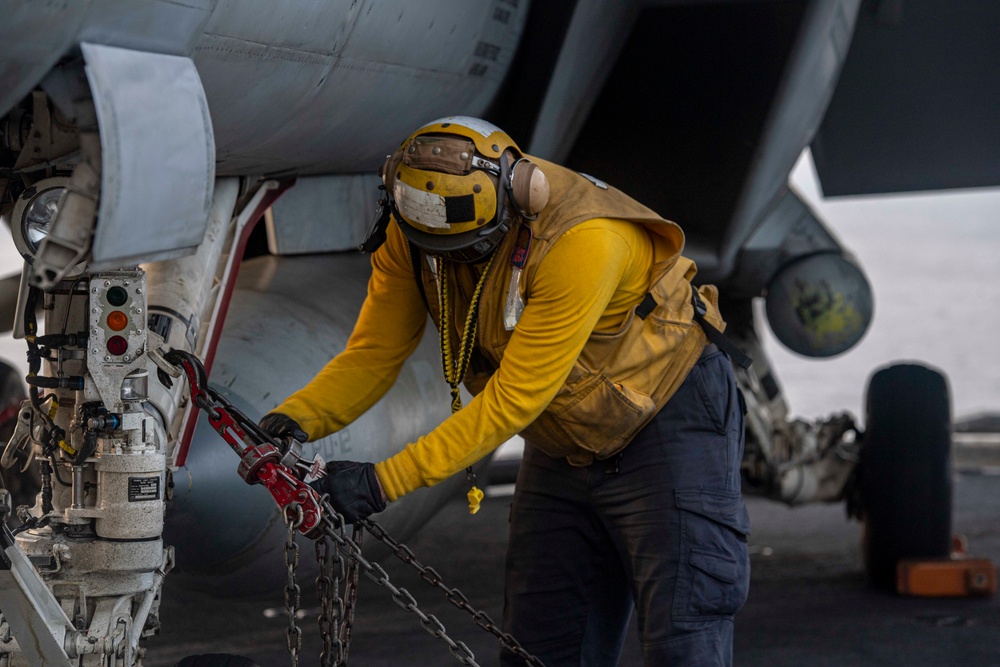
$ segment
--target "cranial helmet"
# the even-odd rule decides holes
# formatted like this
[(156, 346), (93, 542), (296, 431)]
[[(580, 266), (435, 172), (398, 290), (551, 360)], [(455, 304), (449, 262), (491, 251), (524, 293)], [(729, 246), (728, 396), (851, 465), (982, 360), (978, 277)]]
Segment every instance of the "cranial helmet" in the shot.
[(454, 116), (436, 120), (416, 130), (383, 165), (381, 174), (403, 232), (412, 243), (426, 252), (462, 262), (475, 262), (486, 257), (494, 250), (509, 228), (515, 213), (533, 220), (548, 202), (549, 192), (548, 182), (541, 170), (525, 158), (515, 142), (504, 132), (490, 123), (473, 117)]

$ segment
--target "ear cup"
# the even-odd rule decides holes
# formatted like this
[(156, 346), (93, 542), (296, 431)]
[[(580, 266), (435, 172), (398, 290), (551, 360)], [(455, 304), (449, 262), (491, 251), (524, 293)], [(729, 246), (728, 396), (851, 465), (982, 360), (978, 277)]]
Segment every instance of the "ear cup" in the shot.
[(549, 201), (550, 189), (548, 181), (544, 173), (538, 166), (524, 158), (517, 160), (512, 168), (511, 181), (511, 194), (516, 205), (522, 213), (530, 217), (537, 216), (545, 207)]

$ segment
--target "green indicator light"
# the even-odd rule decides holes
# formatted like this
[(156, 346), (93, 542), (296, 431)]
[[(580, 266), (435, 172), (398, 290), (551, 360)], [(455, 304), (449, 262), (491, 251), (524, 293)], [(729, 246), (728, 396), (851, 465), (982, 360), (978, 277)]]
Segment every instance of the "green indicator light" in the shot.
[(121, 306), (125, 304), (128, 299), (128, 294), (126, 290), (119, 286), (114, 286), (109, 289), (107, 293), (107, 301), (113, 306)]

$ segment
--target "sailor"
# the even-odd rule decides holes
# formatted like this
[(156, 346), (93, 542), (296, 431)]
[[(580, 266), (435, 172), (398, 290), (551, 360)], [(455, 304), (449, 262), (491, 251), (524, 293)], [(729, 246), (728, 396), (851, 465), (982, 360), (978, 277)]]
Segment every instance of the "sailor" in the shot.
[[(367, 296), (346, 349), (260, 422), (274, 436), (317, 440), (350, 424), (385, 394), (422, 337), (428, 310), (440, 333), (445, 377), (452, 387), (453, 414), (429, 433), (379, 463), (334, 461), (318, 487), (350, 522), (364, 518), (417, 488), (433, 485), (474, 464), (517, 433), (525, 438), (525, 447), (511, 507), (502, 628), (546, 665), (616, 665), (634, 607), (645, 665), (731, 665), (733, 620), (748, 595), (748, 517), (740, 492), (744, 410), (729, 355), (706, 336), (726, 345), (714, 286), (691, 287), (696, 264), (681, 254), (685, 239), (680, 227), (602, 181), (523, 153), (506, 133), (482, 119), (449, 116), (420, 127), (389, 157), (380, 171), (386, 190), (387, 213), (378, 229)], [(462, 382), (475, 398), (462, 407), (458, 387)], [(505, 648), (501, 664), (525, 664)]]

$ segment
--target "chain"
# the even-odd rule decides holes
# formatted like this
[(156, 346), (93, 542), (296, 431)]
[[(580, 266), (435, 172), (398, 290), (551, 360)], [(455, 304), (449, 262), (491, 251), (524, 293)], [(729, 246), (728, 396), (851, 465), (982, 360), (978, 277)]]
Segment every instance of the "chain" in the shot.
[[(338, 549), (331, 549), (332, 543), (324, 534), (315, 541), (315, 547), (319, 573), (316, 580), (316, 585), (321, 607), (321, 612), (318, 618), (318, 625), (323, 644), (320, 660), (321, 667), (340, 667), (347, 664), (347, 643), (343, 638), (343, 628), (347, 617), (344, 600), (340, 595), (340, 581), (346, 578), (344, 561)], [(333, 529), (343, 531), (342, 524)]]
[(371, 535), (392, 549), (397, 558), (416, 569), (424, 581), (442, 590), (449, 602), (471, 615), (476, 625), (495, 636), (503, 647), (524, 659), (526, 664), (536, 667), (544, 667), (543, 663), (535, 656), (527, 652), (510, 633), (504, 633), (496, 624), (488, 614), (471, 606), (467, 597), (457, 588), (450, 588), (444, 584), (439, 574), (432, 568), (421, 564), (410, 549), (389, 536), (382, 527), (367, 519), (361, 522)]
[[(360, 546), (352, 539), (340, 533), (332, 527), (328, 517), (336, 515), (335, 510), (325, 501), (323, 504), (324, 512), (323, 534), (331, 539), (346, 557), (363, 569), (366, 576), (380, 586), (389, 591), (395, 603), (405, 610), (411, 612), (419, 618), (422, 627), (431, 635), (442, 640), (448, 645), (449, 653), (462, 664), (479, 667), (471, 650), (462, 642), (453, 640), (449, 637), (443, 624), (433, 614), (425, 614), (419, 607), (412, 595), (404, 588), (398, 588), (392, 584), (387, 573), (379, 564), (368, 561), (362, 554)], [(367, 526), (371, 521), (362, 521)]]
[[(347, 659), (355, 611), (360, 571), (355, 561), (349, 560), (345, 584), (346, 612), (340, 630), (340, 636), (343, 643), (345, 665)], [(360, 550), (364, 533), (363, 528), (359, 525), (354, 525), (351, 539), (358, 545)], [(340, 557), (339, 549), (334, 552)]]
[(287, 645), (292, 667), (298, 667), (298, 658), (302, 642), (302, 634), (296, 623), (296, 614), (300, 599), (300, 588), (295, 581), (295, 573), (299, 558), (299, 549), (295, 539), (296, 532), (303, 519), (300, 505), (295, 504), (288, 506), (295, 514), (285, 513), (285, 518), (288, 529), (288, 536), (284, 550), (285, 563), (288, 574), (287, 584), (284, 590), (285, 608), (289, 624), (287, 632)]
[(329, 554), (330, 542), (324, 536), (314, 542), (318, 570), (316, 581), (316, 589), (320, 604), (320, 613), (317, 619), (318, 629), (323, 642), (323, 647), (320, 657), (320, 663), (322, 667), (330, 667), (342, 664), (342, 650), (335, 654), (331, 640), (333, 633), (332, 628), (336, 626), (339, 620), (338, 609), (331, 598), (331, 589), (338, 600), (339, 580), (336, 570), (336, 565)]

